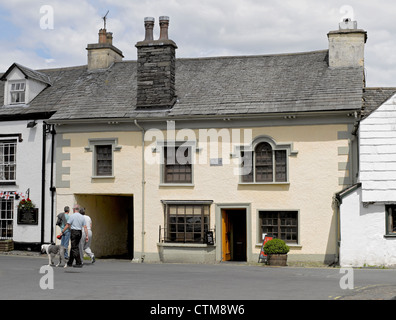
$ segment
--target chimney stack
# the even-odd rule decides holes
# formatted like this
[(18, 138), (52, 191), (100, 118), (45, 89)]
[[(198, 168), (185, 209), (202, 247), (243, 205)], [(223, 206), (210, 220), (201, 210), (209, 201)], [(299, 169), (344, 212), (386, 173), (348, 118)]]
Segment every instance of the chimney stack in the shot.
[(107, 32), (104, 28), (99, 30), (99, 38), (98, 43), (94, 44), (88, 44), (87, 48), (88, 54), (88, 70), (106, 69), (110, 67), (114, 62), (122, 61), (123, 55), (121, 51), (117, 48), (112, 45), (113, 38), (113, 34), (111, 32)]
[(364, 67), (364, 49), (367, 38), (367, 32), (361, 29), (357, 29), (357, 22), (346, 17), (339, 25), (339, 30), (328, 32), (329, 48), (329, 67), (333, 68), (350, 67)]
[(137, 107), (145, 109), (171, 109), (176, 101), (175, 78), (176, 61), (175, 52), (177, 48), (176, 44), (168, 38), (169, 17), (161, 16), (159, 20), (161, 29), (160, 32), (160, 38), (157, 40), (153, 40), (153, 36), (154, 18), (150, 17), (144, 19), (145, 29), (145, 40), (138, 42), (136, 45), (138, 53), (137, 78)]

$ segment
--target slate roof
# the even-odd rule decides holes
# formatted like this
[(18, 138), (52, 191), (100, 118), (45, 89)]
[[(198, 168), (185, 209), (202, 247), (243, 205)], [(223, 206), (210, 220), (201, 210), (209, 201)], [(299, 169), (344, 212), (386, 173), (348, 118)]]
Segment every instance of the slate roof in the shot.
[[(362, 106), (362, 93), (364, 81), (363, 68), (342, 68), (334, 69), (328, 67), (328, 50), (291, 54), (226, 57), (176, 59), (176, 92), (178, 100), (172, 109), (148, 111), (136, 109), (137, 61), (117, 62), (105, 71), (88, 71), (86, 66), (56, 69), (39, 70), (50, 77), (52, 85), (39, 94), (27, 107), (0, 107), (0, 117), (9, 114), (28, 114), (40, 112), (56, 112), (51, 119), (56, 120), (123, 118), (149, 119), (165, 117), (170, 118), (183, 118), (208, 115), (217, 116), (254, 116), (259, 114), (345, 110), (360, 110)], [(2, 100), (4, 81), (0, 85), (0, 98)]]
[(0, 80), (5, 80), (7, 76), (15, 66), (16, 67), (25, 75), (25, 77), (29, 78), (51, 85), (51, 81), (49, 77), (45, 74), (31, 69), (21, 65), (17, 63), (13, 63), (10, 67), (0, 78)]
[(382, 87), (384, 88), (379, 87), (381, 88), (365, 88), (363, 94), (362, 119), (368, 116), (379, 107), (395, 94), (396, 94), (396, 88), (390, 88)]

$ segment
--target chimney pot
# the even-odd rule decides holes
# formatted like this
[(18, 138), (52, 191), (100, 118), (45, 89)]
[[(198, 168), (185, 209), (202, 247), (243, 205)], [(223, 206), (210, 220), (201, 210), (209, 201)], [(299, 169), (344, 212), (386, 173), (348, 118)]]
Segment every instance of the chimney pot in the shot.
[(153, 31), (155, 19), (152, 17), (146, 17), (145, 19), (144, 17), (145, 29), (145, 41), (152, 41), (153, 39)]
[(99, 32), (99, 44), (102, 44), (107, 43), (107, 36), (106, 29), (100, 29)]
[(113, 33), (111, 32), (107, 32), (106, 35), (106, 43), (112, 45), (113, 35)]
[(159, 40), (168, 40), (168, 33), (169, 21), (169, 17), (167, 16), (161, 16), (159, 17), (160, 31), (160, 36)]

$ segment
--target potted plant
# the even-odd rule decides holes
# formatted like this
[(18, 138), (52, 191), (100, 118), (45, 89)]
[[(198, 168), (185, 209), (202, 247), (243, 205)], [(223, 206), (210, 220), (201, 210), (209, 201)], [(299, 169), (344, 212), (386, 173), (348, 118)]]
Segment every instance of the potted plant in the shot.
[(27, 200), (23, 199), (21, 200), (18, 205), (18, 216), (17, 220), (18, 224), (37, 224), (38, 222), (38, 208), (36, 208), (34, 203), (32, 202), (30, 198), (25, 199)]
[(288, 253), (290, 249), (283, 240), (279, 239), (272, 239), (267, 242), (264, 246), (264, 252), (267, 256), (267, 264), (277, 266), (287, 266), (287, 253)]

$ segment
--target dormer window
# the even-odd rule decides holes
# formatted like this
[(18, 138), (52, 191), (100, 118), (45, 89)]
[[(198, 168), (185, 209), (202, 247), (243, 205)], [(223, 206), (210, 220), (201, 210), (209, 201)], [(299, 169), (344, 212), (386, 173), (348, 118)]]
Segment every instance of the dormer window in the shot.
[(51, 85), (51, 79), (45, 74), (28, 68), (16, 63), (15, 63), (0, 77), (0, 81), (5, 81), (4, 90), (4, 105), (24, 105), (28, 106), (31, 101), (46, 88)]
[(13, 104), (25, 103), (25, 82), (13, 82), (15, 83), (10, 83), (10, 96), (11, 100), (10, 103)]

